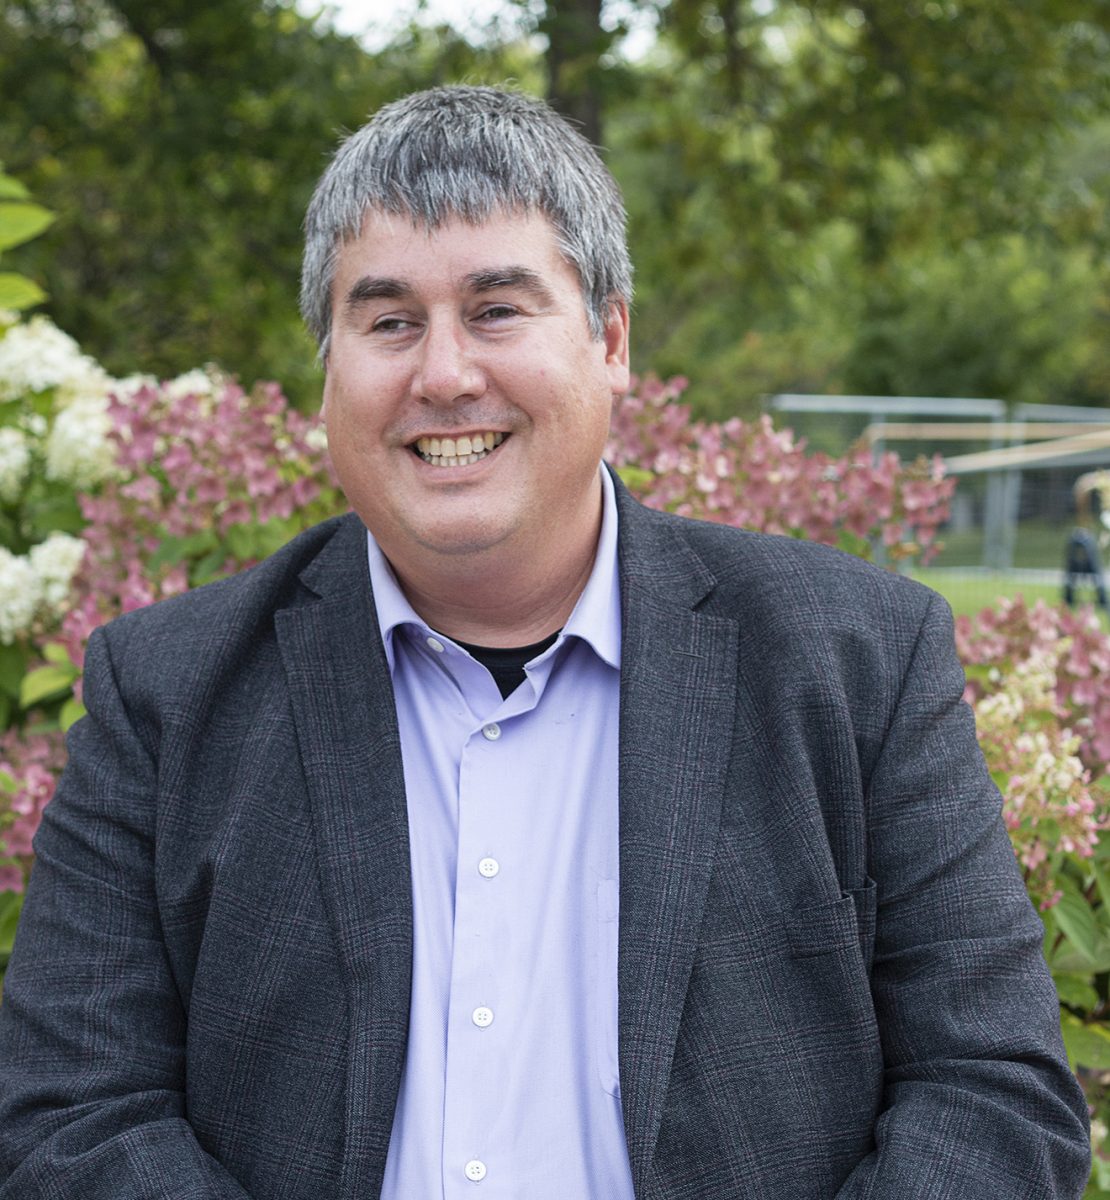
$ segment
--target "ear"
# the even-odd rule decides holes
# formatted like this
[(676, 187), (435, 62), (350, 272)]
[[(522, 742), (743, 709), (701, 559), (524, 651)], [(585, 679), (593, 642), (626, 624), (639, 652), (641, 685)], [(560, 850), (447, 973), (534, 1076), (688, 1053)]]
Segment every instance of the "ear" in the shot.
[(608, 306), (608, 315), (603, 336), (605, 347), (605, 361), (609, 379), (611, 392), (615, 395), (624, 394), (630, 386), (629, 327), (630, 320), (627, 301), (619, 298), (610, 298)]

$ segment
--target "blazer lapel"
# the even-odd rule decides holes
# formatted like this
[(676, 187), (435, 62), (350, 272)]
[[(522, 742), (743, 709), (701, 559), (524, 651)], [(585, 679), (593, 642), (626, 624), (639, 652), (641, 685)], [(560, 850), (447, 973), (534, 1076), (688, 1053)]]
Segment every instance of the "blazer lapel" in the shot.
[(308, 785), (322, 885), (347, 980), (351, 1038), (347, 1093), (346, 1150), (342, 1196), (377, 1195), (385, 1162), (406, 1042), (411, 972), (412, 905), (408, 831), (400, 745), (391, 680), (374, 613), (367, 566), (365, 528), (351, 515), (300, 578), (314, 596), (276, 614), (276, 628), (294, 713), (300, 756)]
[(624, 1123), (636, 1194), (648, 1192), (648, 1177), (711, 871), (736, 712), (737, 623), (693, 608), (714, 588), (713, 576), (677, 532), (677, 527), (640, 507), (618, 486), (621, 554), (622, 646), (619, 775), (620, 835), (619, 999), (619, 1059)]

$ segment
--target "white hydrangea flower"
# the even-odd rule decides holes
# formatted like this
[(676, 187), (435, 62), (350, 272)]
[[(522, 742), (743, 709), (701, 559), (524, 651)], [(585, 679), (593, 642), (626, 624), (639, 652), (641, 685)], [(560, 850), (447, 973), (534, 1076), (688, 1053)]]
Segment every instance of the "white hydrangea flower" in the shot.
[(108, 477), (114, 469), (114, 450), (108, 436), (110, 428), (106, 396), (80, 398), (59, 413), (46, 442), (46, 473), (48, 478), (63, 481), (78, 489), (88, 488)]
[(0, 400), (12, 399), (53, 388), (57, 388), (57, 403), (62, 406), (87, 396), (103, 395), (111, 385), (111, 379), (95, 361), (81, 352), (76, 342), (41, 314), (26, 323), (12, 326), (0, 339)]
[(14, 555), (5, 548), (0, 547), (0, 643), (9, 644), (29, 632), (40, 604), (41, 592), (38, 577), (28, 558)]
[(72, 580), (80, 566), (85, 552), (86, 545), (83, 539), (55, 531), (45, 541), (33, 547), (29, 555), (29, 561), (38, 582), (39, 604), (44, 616), (58, 618), (64, 615), (67, 607)]
[(127, 400), (145, 387), (158, 388), (159, 380), (153, 375), (136, 373), (114, 381), (110, 390), (122, 400)]
[(203, 397), (212, 396), (224, 383), (223, 376), (212, 364), (202, 368), (194, 369), (166, 382), (164, 389), (166, 395), (175, 398), (191, 394)]
[(31, 459), (31, 452), (26, 436), (21, 430), (11, 427), (2, 427), (0, 431), (0, 500), (10, 503), (18, 499), (27, 476)]
[(304, 438), (306, 445), (311, 449), (317, 451), (326, 451), (328, 447), (327, 432), (323, 424), (311, 427), (305, 434)]

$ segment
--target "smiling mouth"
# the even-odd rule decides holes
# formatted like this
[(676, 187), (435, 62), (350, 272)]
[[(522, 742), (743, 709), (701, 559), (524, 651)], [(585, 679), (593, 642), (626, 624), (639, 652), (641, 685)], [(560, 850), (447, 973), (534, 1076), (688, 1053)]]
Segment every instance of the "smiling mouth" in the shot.
[(421, 437), (412, 446), (413, 451), (426, 463), (436, 466), (458, 467), (473, 464), (486, 457), (506, 439), (506, 434), (499, 432), (486, 432), (452, 438)]

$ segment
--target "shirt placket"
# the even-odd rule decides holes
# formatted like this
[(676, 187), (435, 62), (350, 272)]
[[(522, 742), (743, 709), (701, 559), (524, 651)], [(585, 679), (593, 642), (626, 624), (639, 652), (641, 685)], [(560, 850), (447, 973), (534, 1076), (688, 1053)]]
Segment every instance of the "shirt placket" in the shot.
[(511, 1063), (520, 1014), (513, 1013), (506, 981), (520, 914), (514, 912), (514, 874), (527, 868), (520, 845), (508, 851), (498, 836), (505, 823), (505, 806), (519, 800), (511, 790), (513, 742), (527, 736), (528, 713), (535, 703), (528, 686), (471, 731), (460, 759), (454, 931), (447, 1023), (443, 1149), (444, 1200), (468, 1197), (513, 1200), (509, 1147), (496, 1145), (496, 1107)]

